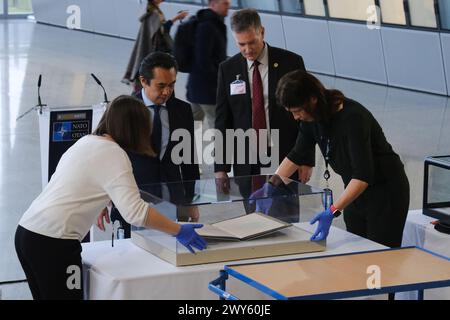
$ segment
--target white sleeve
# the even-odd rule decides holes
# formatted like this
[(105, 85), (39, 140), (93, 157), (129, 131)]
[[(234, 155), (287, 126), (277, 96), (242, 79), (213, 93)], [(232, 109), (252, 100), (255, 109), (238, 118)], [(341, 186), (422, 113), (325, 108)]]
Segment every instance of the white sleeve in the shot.
[(137, 226), (144, 226), (146, 220), (149, 204), (142, 199), (133, 175), (131, 171), (121, 173), (117, 178), (109, 183), (105, 188), (107, 193), (121, 214), (128, 223)]
[(104, 164), (103, 169), (100, 169), (104, 174), (108, 176), (104, 181), (109, 181), (103, 186), (106, 192), (126, 221), (131, 224), (137, 226), (144, 226), (146, 221), (149, 204), (142, 199), (133, 174), (131, 164), (125, 153), (122, 155), (116, 156), (113, 163)]

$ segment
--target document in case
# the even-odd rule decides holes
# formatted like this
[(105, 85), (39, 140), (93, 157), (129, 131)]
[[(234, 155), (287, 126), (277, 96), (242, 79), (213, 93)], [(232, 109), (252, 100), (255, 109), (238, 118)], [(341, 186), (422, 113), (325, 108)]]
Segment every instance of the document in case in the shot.
[(195, 230), (201, 236), (207, 239), (225, 240), (232, 241), (242, 241), (249, 240), (264, 236), (277, 231), (291, 226), (291, 224), (260, 213), (254, 213), (245, 215), (230, 219), (211, 224), (206, 224), (201, 228)]

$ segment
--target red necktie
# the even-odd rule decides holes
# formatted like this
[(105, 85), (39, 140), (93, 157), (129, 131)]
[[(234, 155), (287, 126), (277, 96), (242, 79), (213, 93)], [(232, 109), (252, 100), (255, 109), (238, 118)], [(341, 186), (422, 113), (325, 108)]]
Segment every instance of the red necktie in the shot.
[(262, 175), (258, 175), (256, 176), (252, 176), (252, 193), (258, 190), (263, 187), (263, 186), (266, 181), (266, 176)]
[(252, 104), (252, 125), (253, 129), (257, 130), (258, 135), (260, 129), (267, 129), (266, 122), (266, 116), (265, 112), (264, 103), (263, 86), (260, 72), (258, 67), (260, 62), (256, 60), (253, 64), (253, 80), (252, 87), (253, 91)]

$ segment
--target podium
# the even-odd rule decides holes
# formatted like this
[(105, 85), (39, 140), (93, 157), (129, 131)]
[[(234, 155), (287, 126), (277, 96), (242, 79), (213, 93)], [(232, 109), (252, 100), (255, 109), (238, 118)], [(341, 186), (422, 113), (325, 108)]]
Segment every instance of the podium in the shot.
[[(95, 130), (106, 108), (106, 102), (91, 106), (69, 107), (49, 107), (45, 106), (37, 109), (39, 120), (40, 142), (41, 167), (42, 181), (42, 189), (46, 186), (56, 169), (58, 163), (64, 153), (83, 136), (90, 134)], [(92, 231), (85, 238), (82, 242), (88, 242), (91, 237)]]
[(97, 126), (106, 108), (106, 104), (103, 103), (91, 106), (69, 107), (45, 107), (37, 109), (39, 119), (40, 141), (41, 168), (42, 178), (42, 187), (45, 187), (53, 174), (62, 155), (77, 141), (84, 136), (92, 133)]

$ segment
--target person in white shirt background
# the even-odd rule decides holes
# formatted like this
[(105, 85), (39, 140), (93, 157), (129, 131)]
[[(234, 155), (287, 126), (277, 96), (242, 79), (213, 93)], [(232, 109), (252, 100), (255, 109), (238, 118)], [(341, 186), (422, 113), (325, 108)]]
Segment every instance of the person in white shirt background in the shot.
[(156, 229), (172, 235), (190, 251), (194, 252), (193, 247), (199, 250), (206, 248), (206, 242), (195, 232), (195, 228), (201, 228), (201, 224), (181, 225), (165, 217), (141, 198), (126, 151), (130, 151), (151, 156), (155, 156), (149, 140), (151, 129), (150, 112), (140, 100), (130, 96), (119, 96), (108, 107), (95, 132), (80, 139), (63, 155), (51, 179), (40, 195), (36, 198), (20, 220), (15, 236), (15, 245), (17, 254), (26, 276), (34, 299), (83, 299), (83, 286), (70, 286), (69, 278), (74, 274), (74, 270), (81, 270), (81, 241), (94, 223), (98, 214), (109, 202), (113, 201), (126, 220), (133, 225)]

